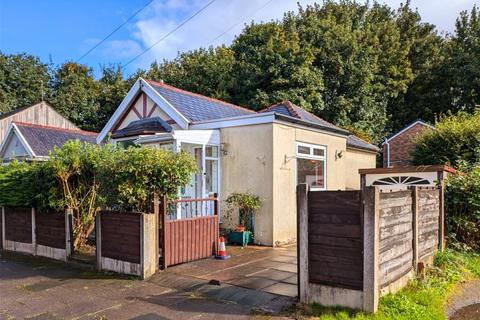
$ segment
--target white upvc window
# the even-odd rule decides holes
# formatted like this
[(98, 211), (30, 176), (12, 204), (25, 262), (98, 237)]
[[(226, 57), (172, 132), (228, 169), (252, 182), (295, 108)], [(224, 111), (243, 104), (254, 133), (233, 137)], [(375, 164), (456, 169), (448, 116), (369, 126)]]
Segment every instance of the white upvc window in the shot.
[(326, 190), (327, 186), (326, 179), (326, 155), (327, 151), (325, 146), (296, 142), (296, 160), (297, 168), (296, 170), (297, 184), (306, 183), (309, 185), (311, 190)]

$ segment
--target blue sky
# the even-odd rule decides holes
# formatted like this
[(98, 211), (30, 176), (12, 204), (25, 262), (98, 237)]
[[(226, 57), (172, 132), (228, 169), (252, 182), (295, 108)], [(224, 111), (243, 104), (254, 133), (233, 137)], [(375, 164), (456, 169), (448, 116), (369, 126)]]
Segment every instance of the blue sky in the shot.
[[(6, 53), (16, 53), (25, 52), (38, 56), (45, 62), (51, 61), (55, 64), (77, 59), (150, 0), (129, 1), (125, 0), (83, 1), (61, 0), (25, 0), (23, 1), (0, 1), (0, 50)], [(139, 68), (147, 68), (153, 60), (172, 59), (178, 52), (209, 45), (211, 41), (235, 24), (238, 25), (211, 44), (230, 43), (235, 35), (241, 31), (244, 23), (252, 20), (265, 21), (273, 19), (280, 19), (285, 11), (297, 9), (296, 3), (307, 4), (316, 2), (307, 0), (216, 0), (213, 4), (183, 27), (126, 68), (126, 72), (130, 73)], [(150, 5), (100, 46), (81, 61), (98, 70), (102, 64), (117, 63), (126, 63), (208, 2), (210, 0), (154, 0)], [(461, 10), (470, 10), (476, 2), (472, 0), (411, 0), (412, 7), (417, 7), (424, 20), (435, 24), (441, 30), (453, 32), (455, 20)], [(398, 7), (400, 0), (383, 0), (394, 8)]]

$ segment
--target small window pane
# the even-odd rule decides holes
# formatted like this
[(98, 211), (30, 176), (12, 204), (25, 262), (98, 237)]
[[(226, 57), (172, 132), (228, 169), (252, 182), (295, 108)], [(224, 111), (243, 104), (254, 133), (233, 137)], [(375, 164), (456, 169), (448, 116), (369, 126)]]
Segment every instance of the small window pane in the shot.
[(325, 156), (325, 154), (324, 149), (322, 149), (314, 148), (313, 150), (313, 154), (316, 156)]
[(302, 146), (298, 146), (297, 151), (301, 154), (305, 154), (309, 155), (310, 153), (310, 147)]
[(207, 146), (206, 149), (206, 156), (209, 157), (218, 157), (218, 147), (214, 146)]
[(324, 160), (303, 159), (299, 158), (297, 160), (297, 178), (299, 184), (303, 183), (307, 183), (311, 188), (325, 188), (325, 176), (324, 174), (325, 164)]

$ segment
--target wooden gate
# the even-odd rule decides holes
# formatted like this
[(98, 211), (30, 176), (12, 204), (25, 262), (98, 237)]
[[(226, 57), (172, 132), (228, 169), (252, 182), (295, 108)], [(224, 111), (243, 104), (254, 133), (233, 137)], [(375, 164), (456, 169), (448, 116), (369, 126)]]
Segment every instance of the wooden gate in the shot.
[(170, 266), (213, 256), (217, 252), (219, 232), (218, 200), (216, 196), (215, 198), (190, 199), (186, 199), (170, 201), (163, 199), (161, 205), (160, 216), (160, 235), (159, 239), (161, 262), (164, 269)]

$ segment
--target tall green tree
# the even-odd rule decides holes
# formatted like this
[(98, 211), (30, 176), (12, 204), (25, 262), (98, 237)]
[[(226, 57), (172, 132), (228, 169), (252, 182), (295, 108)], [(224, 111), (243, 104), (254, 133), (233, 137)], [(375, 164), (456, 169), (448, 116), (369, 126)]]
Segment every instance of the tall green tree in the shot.
[(97, 118), (99, 110), (99, 85), (94, 79), (92, 69), (84, 65), (73, 62), (66, 62), (55, 71), (52, 83), (52, 88), (53, 94), (51, 100), (52, 105), (61, 113), (83, 129), (88, 130), (92, 130), (96, 129)]
[(50, 80), (49, 67), (47, 64), (41, 62), (38, 57), (26, 54), (16, 54), (6, 55), (0, 52), (0, 113), (4, 113), (18, 108), (32, 105), (40, 102), (45, 99), (50, 95), (49, 84)]
[(445, 61), (444, 67), (450, 81), (452, 98), (451, 102), (454, 109), (469, 112), (473, 112), (480, 103), (480, 20), (478, 7), (474, 6), (469, 14), (466, 10), (462, 12), (456, 22), (454, 35), (449, 38), (446, 44), (446, 53), (447, 57)]
[(249, 24), (234, 41), (231, 48), (234, 52), (235, 62), (231, 75), (232, 79), (229, 90), (234, 102), (258, 110), (280, 101), (288, 99), (308, 110), (314, 111), (323, 109), (323, 102), (321, 94), (324, 88), (321, 71), (313, 65), (314, 59), (313, 53), (309, 46), (302, 46), (298, 33), (291, 27), (287, 28), (276, 22), (261, 24)]
[(95, 121), (95, 131), (100, 131), (106, 124), (126, 95), (129, 89), (127, 82), (123, 78), (121, 66), (117, 65), (102, 68), (102, 76), (97, 82), (99, 89), (97, 100), (99, 108)]
[(322, 71), (325, 90), (322, 95), (324, 106), (317, 113), (320, 117), (346, 127), (353, 127), (377, 138), (383, 135), (388, 120), (387, 109), (388, 102), (407, 89), (412, 73), (408, 57), (408, 48), (402, 47), (400, 30), (395, 22), (394, 13), (388, 6), (375, 4), (371, 7), (367, 4), (360, 4), (353, 1), (327, 1), (322, 4), (315, 4), (304, 8), (300, 6), (298, 14), (289, 13), (282, 22), (286, 25), (294, 25), (300, 37), (303, 47), (313, 47), (315, 68)]
[(439, 36), (434, 25), (426, 22), (422, 22), (420, 14), (410, 8), (410, 0), (400, 6), (396, 15), (396, 23), (399, 28), (401, 37), (401, 46), (408, 49), (408, 58), (413, 73), (413, 77), (406, 91), (400, 93), (397, 98), (391, 99), (388, 104), (388, 113), (390, 118), (388, 131), (393, 132), (420, 118), (427, 121), (434, 122), (436, 116), (441, 113), (445, 112), (449, 105), (448, 85), (446, 88), (445, 74), (442, 70), (444, 57), (443, 42), (443, 38)]
[(233, 51), (225, 46), (220, 46), (215, 48), (211, 47), (207, 49), (202, 48), (195, 50), (179, 54), (177, 58), (171, 61), (163, 61), (162, 63), (154, 62), (147, 73), (146, 76), (150, 79), (158, 81), (162, 80), (169, 84), (180, 87), (186, 90), (225, 100), (231, 100), (228, 88), (235, 60)]

